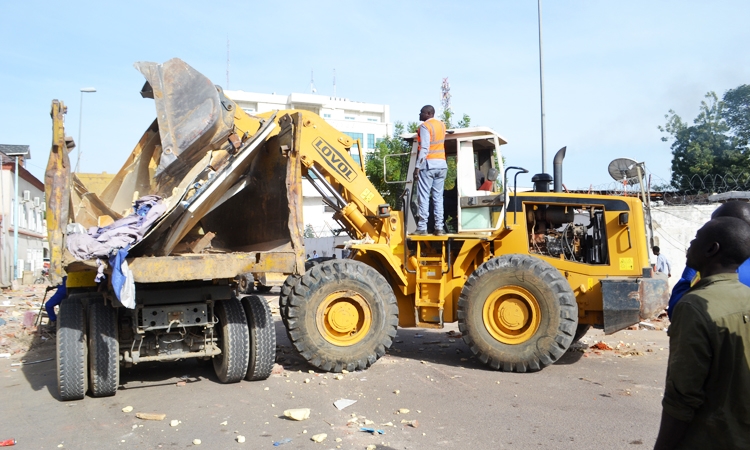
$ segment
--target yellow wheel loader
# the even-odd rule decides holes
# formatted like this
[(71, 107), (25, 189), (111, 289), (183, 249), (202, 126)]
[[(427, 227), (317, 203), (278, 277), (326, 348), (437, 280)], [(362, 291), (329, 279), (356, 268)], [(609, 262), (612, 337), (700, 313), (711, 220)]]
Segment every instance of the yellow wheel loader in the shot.
[[(527, 171), (502, 165), (503, 137), (486, 127), (451, 130), (446, 139), (446, 154), (457, 175), (444, 193), (447, 235), (415, 235), (416, 196), (413, 179), (397, 180), (402, 205), (388, 205), (366, 176), (361, 146), (311, 111), (293, 110), (248, 115), (199, 72), (177, 58), (163, 64), (136, 63), (148, 80), (140, 94), (155, 101), (157, 119), (150, 125), (118, 173), (100, 193), (88, 189), (81, 175), (71, 174), (62, 124), (64, 105), (53, 101), (53, 146), (46, 175), (48, 233), (52, 250), (51, 275), (58, 279), (66, 272), (69, 297), (62, 302), (58, 338), (58, 379), (63, 399), (82, 398), (91, 379), (93, 395), (113, 395), (121, 365), (189, 358), (213, 359), (218, 378), (226, 382), (267, 377), (272, 365), (273, 337), (266, 306), (258, 296), (240, 296), (250, 280), (285, 280), (281, 288), (280, 311), (292, 344), (312, 366), (328, 371), (365, 369), (385, 354), (400, 327), (438, 328), (455, 321), (473, 353), (491, 368), (519, 372), (537, 370), (556, 361), (589, 326), (600, 326), (609, 334), (653, 316), (667, 304), (667, 280), (650, 269), (641, 200), (635, 198), (561, 193), (563, 151), (555, 157), (556, 176), (534, 175), (534, 192), (520, 192), (505, 179)], [(112, 281), (120, 263), (104, 258), (74, 258), (67, 247), (71, 230), (100, 230), (128, 215), (134, 200), (145, 195), (157, 195), (167, 209), (130, 248), (125, 258), (132, 304), (122, 304), (122, 288)], [(313, 185), (349, 237), (350, 258), (326, 261), (305, 269), (302, 181)], [(413, 173), (417, 146), (407, 155), (409, 175)]]

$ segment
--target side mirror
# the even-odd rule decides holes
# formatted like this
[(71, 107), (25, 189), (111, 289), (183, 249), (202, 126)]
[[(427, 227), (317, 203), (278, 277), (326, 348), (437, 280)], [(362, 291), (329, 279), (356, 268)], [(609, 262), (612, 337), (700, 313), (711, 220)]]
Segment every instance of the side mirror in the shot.
[(625, 212), (619, 214), (619, 225), (623, 226), (628, 224), (629, 218), (629, 213)]
[(499, 171), (497, 169), (493, 168), (489, 168), (488, 170), (487, 177), (488, 180), (493, 182), (496, 181), (499, 175)]

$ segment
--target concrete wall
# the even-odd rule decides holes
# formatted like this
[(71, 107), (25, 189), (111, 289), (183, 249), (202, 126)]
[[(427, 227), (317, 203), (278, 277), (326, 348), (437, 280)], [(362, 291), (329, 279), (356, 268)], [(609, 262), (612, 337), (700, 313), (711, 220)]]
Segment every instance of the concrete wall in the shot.
[[(672, 276), (669, 281), (671, 287), (678, 281), (685, 266), (686, 251), (697, 230), (710, 219), (711, 214), (719, 205), (719, 203), (707, 205), (683, 206), (661, 206), (652, 208), (652, 215), (655, 244), (659, 246), (662, 254), (668, 258), (672, 269)], [(656, 260), (652, 253), (651, 260), (653, 265)]]

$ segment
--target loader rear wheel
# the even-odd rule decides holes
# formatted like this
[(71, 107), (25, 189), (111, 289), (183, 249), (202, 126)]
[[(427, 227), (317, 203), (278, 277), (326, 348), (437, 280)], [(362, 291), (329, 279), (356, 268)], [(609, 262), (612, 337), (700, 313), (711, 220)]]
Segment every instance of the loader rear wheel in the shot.
[(87, 388), (87, 345), (85, 325), (85, 312), (80, 298), (68, 297), (59, 306), (56, 353), (58, 389), (61, 400), (66, 401), (83, 399)]
[(247, 381), (263, 380), (269, 378), (275, 362), (276, 348), (276, 339), (274, 323), (269, 305), (264, 299), (256, 295), (250, 295), (242, 299), (242, 304), (244, 308), (249, 329), (250, 346), (248, 367), (245, 377)]
[(102, 397), (115, 395), (119, 382), (119, 344), (117, 330), (117, 310), (113, 307), (106, 305), (101, 300), (89, 304), (89, 355), (90, 389), (91, 395), (95, 397)]
[(218, 321), (218, 325), (215, 329), (217, 333), (218, 343), (221, 350), (221, 354), (213, 358), (214, 371), (222, 383), (236, 383), (243, 379), (247, 372), (249, 356), (249, 331), (245, 313), (241, 303), (236, 297), (216, 302), (214, 313)]
[(314, 266), (292, 287), (287, 306), (287, 333), (298, 352), (313, 366), (325, 371), (340, 372), (345, 369), (350, 371), (365, 369), (377, 361), (392, 344), (398, 323), (398, 310), (395, 296), (386, 279), (372, 268), (361, 262), (350, 260), (330, 260)]
[(494, 258), (480, 265), (468, 279), (459, 297), (458, 310), (458, 324), (464, 340), (481, 361), (496, 370), (523, 372), (540, 369), (553, 363), (563, 355), (572, 342), (577, 327), (577, 304), (573, 293), (564, 277), (550, 264), (531, 256), (514, 254)]

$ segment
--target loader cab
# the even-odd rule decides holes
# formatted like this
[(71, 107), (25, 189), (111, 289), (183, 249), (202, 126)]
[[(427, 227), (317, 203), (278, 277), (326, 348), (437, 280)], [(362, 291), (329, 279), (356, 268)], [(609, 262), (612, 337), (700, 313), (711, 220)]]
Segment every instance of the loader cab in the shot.
[[(508, 143), (505, 139), (488, 127), (473, 127), (461, 129), (451, 129), (447, 131), (445, 142), (446, 157), (448, 169), (443, 195), (444, 213), (447, 233), (488, 233), (501, 226), (503, 209), (503, 185), (502, 181), (503, 163), (500, 146)], [(407, 179), (405, 185), (409, 195), (409, 206), (406, 212), (408, 216), (408, 232), (415, 231), (418, 209), (417, 182), (412, 178), (418, 153), (418, 146), (415, 133), (401, 135), (411, 146)], [(433, 222), (431, 218), (428, 222), (428, 230), (432, 230)]]

